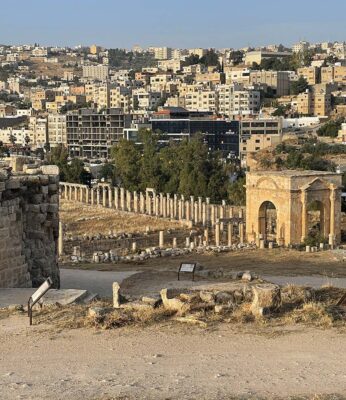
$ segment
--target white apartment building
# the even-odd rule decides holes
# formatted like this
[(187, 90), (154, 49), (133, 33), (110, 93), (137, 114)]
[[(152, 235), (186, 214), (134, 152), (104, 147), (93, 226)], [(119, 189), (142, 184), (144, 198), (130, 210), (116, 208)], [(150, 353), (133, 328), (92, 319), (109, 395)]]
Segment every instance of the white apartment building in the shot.
[(198, 90), (193, 92), (192, 92), (185, 95), (185, 108), (190, 111), (208, 111), (217, 112), (217, 96), (214, 90)]
[(38, 148), (43, 148), (45, 144), (48, 140), (47, 133), (47, 120), (46, 118), (34, 117), (33, 116), (29, 118), (29, 131), (31, 131), (31, 136), (29, 133), (30, 140), (30, 144), (35, 147)]
[(93, 79), (101, 81), (107, 80), (109, 76), (109, 68), (107, 65), (103, 65), (99, 64), (101, 65), (83, 65), (83, 78)]
[(171, 71), (174, 73), (175, 73), (181, 70), (182, 64), (180, 60), (178, 59), (173, 59), (169, 60), (162, 60), (158, 61), (158, 68), (163, 71)]
[(258, 113), (260, 108), (260, 92), (255, 90), (248, 89), (244, 89), (242, 85), (235, 84), (233, 85), (220, 85), (217, 87), (218, 99), (218, 113), (228, 117), (253, 115)]
[(159, 92), (154, 92), (150, 91), (150, 92), (144, 89), (134, 89), (132, 95), (132, 110), (141, 110), (145, 111), (148, 110), (152, 110), (156, 108), (158, 104), (161, 99), (161, 93)]
[(48, 116), (48, 141), (51, 146), (51, 147), (55, 147), (60, 144), (64, 144), (65, 145), (67, 144), (66, 123), (66, 115), (58, 114), (51, 114), (49, 115)]
[(35, 57), (46, 57), (48, 54), (47, 48), (43, 47), (36, 47), (31, 51), (31, 55)]

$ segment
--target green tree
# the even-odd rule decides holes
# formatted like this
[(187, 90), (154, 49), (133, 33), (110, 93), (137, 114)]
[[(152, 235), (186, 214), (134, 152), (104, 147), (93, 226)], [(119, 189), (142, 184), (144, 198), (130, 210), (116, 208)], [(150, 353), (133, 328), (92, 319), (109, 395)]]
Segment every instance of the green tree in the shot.
[(246, 182), (246, 178), (244, 177), (240, 177), (239, 179), (234, 182), (229, 184), (228, 187), (228, 198), (230, 202), (230, 204), (238, 206), (242, 206), (245, 205), (246, 201), (246, 191), (244, 186)]
[(116, 171), (115, 167), (112, 163), (106, 162), (100, 169), (99, 176), (100, 178), (105, 180), (106, 181), (111, 181), (112, 185), (115, 185), (116, 183)]
[(131, 191), (138, 190), (140, 186), (140, 165), (141, 155), (134, 142), (121, 139), (117, 145), (112, 148), (111, 153), (112, 158), (113, 158), (117, 174), (121, 184), (126, 188)]
[(336, 120), (331, 120), (326, 123), (320, 128), (317, 131), (318, 136), (320, 136), (337, 137), (342, 124), (344, 121), (343, 117)]
[(292, 95), (297, 95), (304, 92), (308, 89), (309, 86), (307, 80), (302, 76), (300, 76), (298, 80), (291, 83), (290, 90), (290, 91)]

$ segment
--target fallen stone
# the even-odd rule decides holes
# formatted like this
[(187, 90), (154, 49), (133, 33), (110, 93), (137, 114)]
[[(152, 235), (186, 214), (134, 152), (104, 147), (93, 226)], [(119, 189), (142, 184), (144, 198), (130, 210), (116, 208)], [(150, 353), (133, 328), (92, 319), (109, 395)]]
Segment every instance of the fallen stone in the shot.
[(90, 309), (89, 307), (88, 313), (89, 317), (94, 318), (101, 318), (106, 315), (109, 311), (107, 308), (101, 307), (91, 307)]
[(229, 312), (233, 310), (233, 307), (229, 305), (217, 304), (214, 308), (215, 313), (220, 314)]
[(227, 292), (221, 291), (217, 293), (216, 292), (215, 298), (215, 302), (218, 304), (227, 304), (233, 303), (234, 299), (233, 295)]
[(168, 310), (174, 311), (178, 313), (179, 315), (183, 315), (187, 312), (189, 311), (190, 307), (188, 303), (186, 303), (179, 299), (174, 297), (175, 298), (168, 298), (167, 293), (168, 295), (168, 289), (164, 288), (166, 289), (162, 289), (160, 293), (164, 308)]
[(253, 286), (252, 288), (254, 295), (253, 301), (251, 307), (251, 312), (256, 316), (264, 316), (276, 311), (280, 309), (282, 303), (281, 298), (281, 290), (279, 286), (272, 284), (261, 284)]

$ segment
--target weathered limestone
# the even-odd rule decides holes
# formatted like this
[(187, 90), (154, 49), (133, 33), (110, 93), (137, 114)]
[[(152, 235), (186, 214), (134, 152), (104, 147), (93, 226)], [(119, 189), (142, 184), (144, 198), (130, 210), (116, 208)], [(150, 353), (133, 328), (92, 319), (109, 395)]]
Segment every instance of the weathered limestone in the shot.
[[(50, 275), (56, 288), (60, 285), (59, 271), (57, 263), (58, 250), (62, 252), (62, 231), (59, 235), (59, 216), (58, 212), (59, 206), (59, 171), (57, 167), (43, 168), (37, 166), (36, 174), (27, 175), (19, 171), (10, 176), (4, 171), (0, 171), (0, 287), (37, 287)], [(53, 175), (42, 174), (42, 170), (54, 172)], [(67, 196), (73, 192), (66, 188)]]
[(281, 307), (281, 291), (279, 286), (272, 284), (259, 284), (261, 285), (256, 285), (252, 287), (253, 292), (254, 296), (253, 301), (251, 305), (251, 312), (256, 316), (263, 316), (276, 311)]
[(162, 248), (164, 247), (164, 231), (160, 231), (159, 234), (159, 247)]
[(290, 171), (256, 171), (247, 173), (246, 180), (246, 232), (248, 241), (254, 241), (258, 234), (262, 234), (265, 241), (274, 240), (280, 245), (299, 244), (308, 236), (309, 228), (308, 214), (309, 206), (313, 203), (318, 206), (320, 213), (320, 230), (322, 236), (328, 238), (331, 246), (341, 241), (341, 198), (342, 176), (336, 173), (320, 171)]

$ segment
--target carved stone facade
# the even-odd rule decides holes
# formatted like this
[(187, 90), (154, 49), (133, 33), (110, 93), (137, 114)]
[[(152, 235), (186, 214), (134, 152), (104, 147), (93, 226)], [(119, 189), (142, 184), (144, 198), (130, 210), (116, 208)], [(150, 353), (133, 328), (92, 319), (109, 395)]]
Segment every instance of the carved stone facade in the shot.
[(281, 245), (300, 244), (308, 237), (311, 227), (309, 223), (309, 213), (312, 208), (320, 216), (314, 227), (319, 229), (321, 237), (327, 238), (331, 246), (339, 242), (341, 237), (341, 194), (342, 178), (340, 174), (317, 171), (303, 171), (288, 170), (284, 171), (257, 171), (247, 173), (246, 182), (246, 234), (248, 241), (275, 241)]

